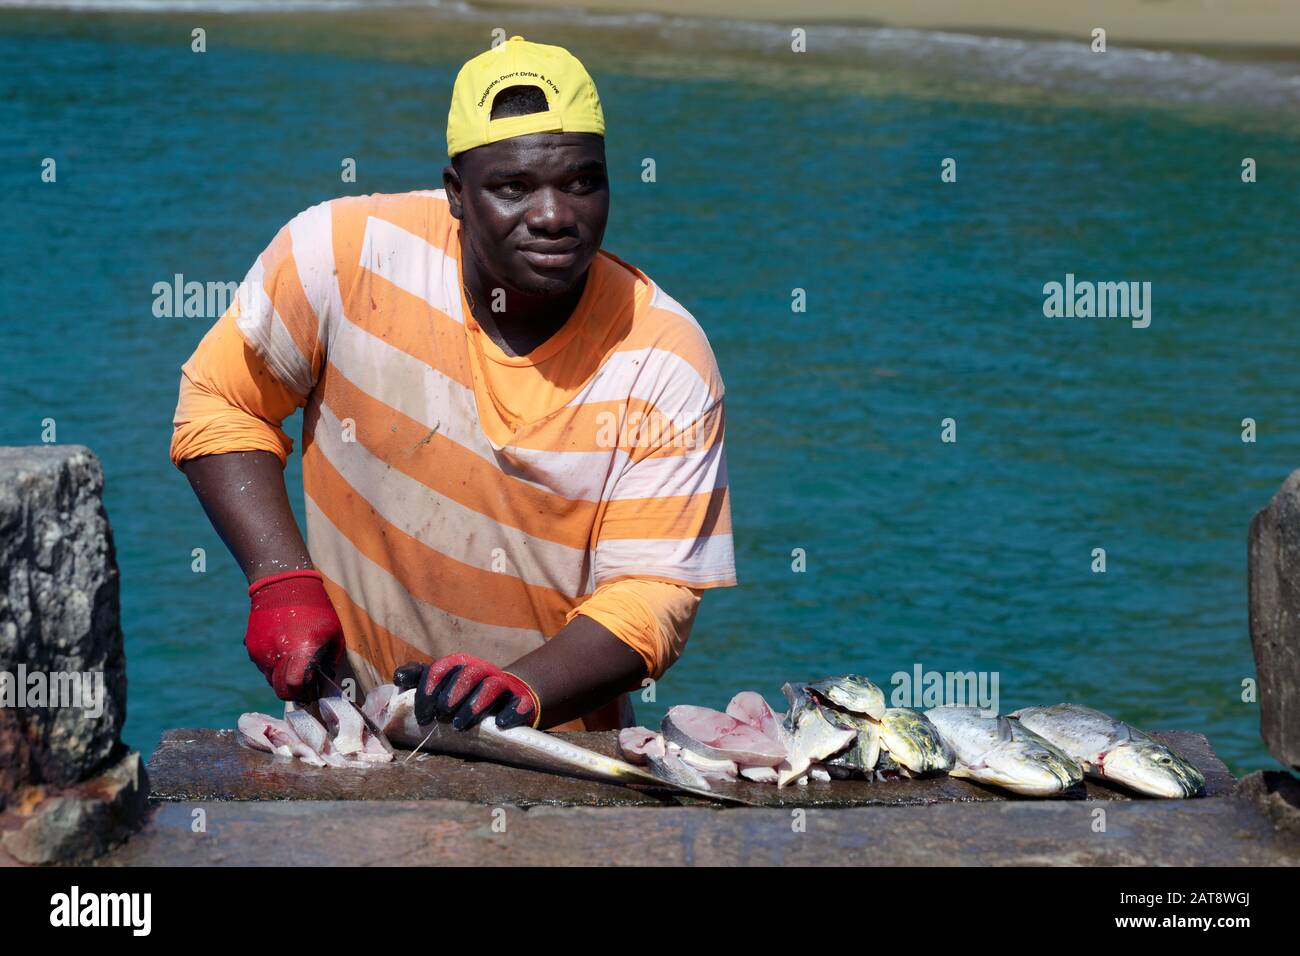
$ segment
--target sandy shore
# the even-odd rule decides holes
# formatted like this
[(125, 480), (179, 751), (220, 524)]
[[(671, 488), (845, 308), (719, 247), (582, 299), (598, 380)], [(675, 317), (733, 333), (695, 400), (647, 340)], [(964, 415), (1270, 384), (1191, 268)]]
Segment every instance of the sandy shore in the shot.
[[(1109, 45), (1176, 46), (1203, 48), (1250, 47), (1300, 50), (1300, 4), (1295, 0), (1092, 0), (890, 0), (805, 0), (794, 5), (786, 0), (529, 0), (528, 6), (627, 13), (650, 12), (700, 18), (728, 18), (810, 24), (836, 22), (1011, 35), (1075, 36), (1088, 40), (1094, 27), (1105, 28)], [(480, 6), (521, 7), (519, 2), (478, 0)]]

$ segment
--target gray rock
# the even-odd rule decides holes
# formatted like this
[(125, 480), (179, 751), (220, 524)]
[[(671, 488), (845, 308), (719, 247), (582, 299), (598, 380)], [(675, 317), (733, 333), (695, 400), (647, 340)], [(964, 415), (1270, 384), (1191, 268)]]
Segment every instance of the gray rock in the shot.
[(101, 499), (104, 481), (100, 460), (85, 446), (47, 446), (0, 447), (0, 674), (103, 674), (102, 716), (90, 718), (81, 707), (41, 705), (0, 709), (0, 805), (22, 785), (70, 786), (98, 774), (115, 753), (126, 712), (126, 685), (122, 635), (119, 618), (119, 579), (110, 527)]
[(1239, 780), (1232, 796), (1252, 803), (1271, 819), (1276, 829), (1300, 841), (1300, 780), (1285, 771), (1256, 771)]
[(22, 731), (16, 710), (0, 706), (0, 811), (4, 811), (9, 795), (14, 793), (29, 779), (31, 762), (30, 747)]
[(0, 849), (21, 863), (33, 864), (86, 862), (121, 842), (135, 830), (147, 811), (148, 783), (138, 752), (131, 751), (101, 775), (41, 799), (29, 808), (11, 809), (5, 830), (0, 837)]
[(1253, 517), (1249, 533), (1249, 621), (1257, 674), (1262, 737), (1270, 752), (1285, 765), (1300, 767), (1300, 469), (1289, 476), (1267, 506)]

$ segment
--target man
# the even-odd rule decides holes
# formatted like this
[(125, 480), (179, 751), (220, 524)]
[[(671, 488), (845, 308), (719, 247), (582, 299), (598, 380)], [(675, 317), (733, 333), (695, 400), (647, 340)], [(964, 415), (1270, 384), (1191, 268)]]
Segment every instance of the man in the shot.
[[(288, 222), (254, 264), (233, 304), (184, 365), (170, 453), (250, 581), (247, 652), (282, 699), (311, 700), (321, 693), (320, 673), (355, 677), (363, 693), (390, 678), (416, 688), (420, 721), (441, 717), (463, 728), (492, 713), (502, 725), (608, 730), (633, 722), (626, 692), (661, 674), (682, 651), (704, 589), (735, 584), (723, 432), (723, 385), (705, 335), (690, 315), (641, 271), (600, 249), (609, 209), (602, 110), (592, 78), (568, 51), (515, 37), (465, 63), (455, 83), (447, 130), (449, 158), (441, 190), (339, 198), (308, 209)], [(282, 475), (292, 443), (279, 425), (297, 406), (305, 406), (302, 456), (309, 548), (293, 519)]]

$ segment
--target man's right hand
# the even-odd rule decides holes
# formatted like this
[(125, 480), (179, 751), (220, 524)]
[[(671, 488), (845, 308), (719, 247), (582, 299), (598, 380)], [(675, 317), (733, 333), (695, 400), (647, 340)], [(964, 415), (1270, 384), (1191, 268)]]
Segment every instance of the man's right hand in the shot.
[(344, 649), (342, 625), (324, 589), (321, 574), (314, 570), (297, 570), (270, 575), (253, 582), (249, 589), (251, 606), (245, 642), (249, 654), (281, 700), (309, 701), (317, 698), (316, 676), (320, 671), (333, 676)]

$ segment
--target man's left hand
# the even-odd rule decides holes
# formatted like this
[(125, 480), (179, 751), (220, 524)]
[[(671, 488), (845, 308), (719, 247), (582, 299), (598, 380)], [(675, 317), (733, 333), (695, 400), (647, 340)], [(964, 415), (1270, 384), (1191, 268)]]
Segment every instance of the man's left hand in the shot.
[(453, 728), (460, 730), (474, 726), (486, 716), (493, 715), (502, 729), (523, 725), (532, 727), (538, 724), (540, 706), (535, 694), (526, 682), (495, 665), (466, 653), (457, 653), (440, 658), (430, 665), (408, 664), (398, 669), (393, 680), (402, 689), (416, 688), (414, 711), (417, 722), (423, 726), (438, 718), (450, 718)]

